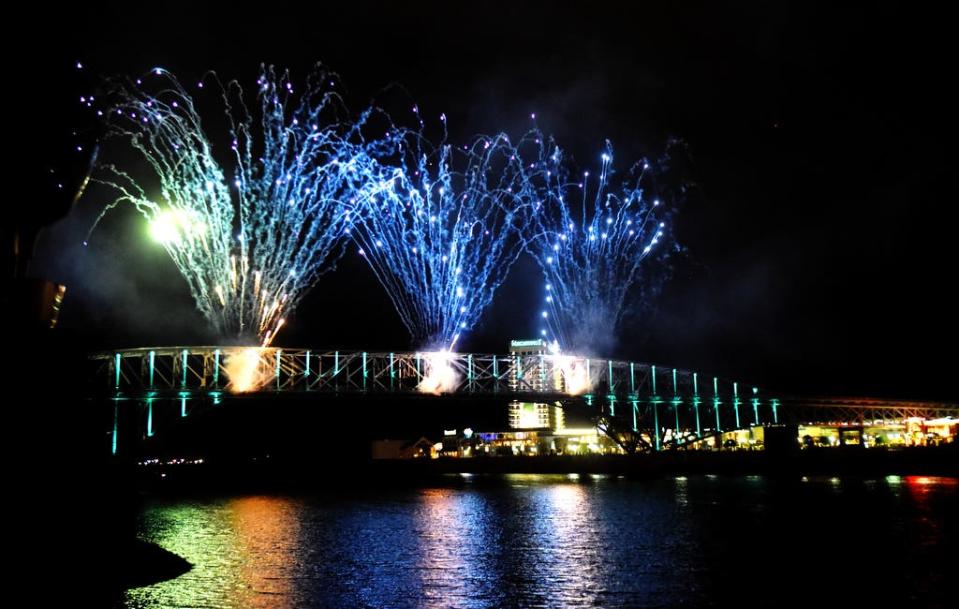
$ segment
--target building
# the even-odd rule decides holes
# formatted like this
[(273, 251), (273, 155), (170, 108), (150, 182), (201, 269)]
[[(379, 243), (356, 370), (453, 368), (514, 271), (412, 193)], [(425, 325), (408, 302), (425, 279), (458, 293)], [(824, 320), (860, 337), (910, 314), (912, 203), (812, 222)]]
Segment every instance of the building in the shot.
[(554, 430), (563, 429), (565, 425), (564, 411), (560, 405), (554, 404), (512, 401), (508, 407), (509, 425), (510, 429), (528, 430), (533, 429)]
[(510, 387), (512, 391), (530, 391), (539, 392), (557, 389), (557, 380), (553, 378), (554, 372), (546, 359), (549, 355), (547, 342), (542, 339), (510, 340), (509, 353), (515, 357), (515, 364), (510, 380)]
[(437, 458), (437, 452), (434, 444), (430, 442), (427, 438), (423, 437), (413, 441), (387, 439), (372, 441), (372, 459), (376, 460), (389, 459)]

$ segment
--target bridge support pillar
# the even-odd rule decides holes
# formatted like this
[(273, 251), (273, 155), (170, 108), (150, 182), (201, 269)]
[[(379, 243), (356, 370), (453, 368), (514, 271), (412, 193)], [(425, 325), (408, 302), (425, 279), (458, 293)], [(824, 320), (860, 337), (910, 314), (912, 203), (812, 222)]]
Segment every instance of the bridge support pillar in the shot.
[(661, 445), (660, 430), (658, 416), (658, 400), (654, 399), (650, 401), (653, 408), (654, 422), (653, 428), (655, 440), (654, 446), (656, 451), (661, 451)]
[(154, 398), (149, 396), (146, 400), (147, 404), (147, 424), (146, 428), (148, 437), (153, 437), (153, 404)]
[(113, 426), (111, 442), (111, 454), (116, 456), (118, 448), (119, 415), (119, 395), (113, 398), (114, 405), (113, 420)]
[(740, 421), (739, 410), (740, 400), (738, 396), (738, 382), (733, 382), (734, 395), (733, 402), (734, 406), (735, 422), (735, 428), (740, 430), (741, 426)]

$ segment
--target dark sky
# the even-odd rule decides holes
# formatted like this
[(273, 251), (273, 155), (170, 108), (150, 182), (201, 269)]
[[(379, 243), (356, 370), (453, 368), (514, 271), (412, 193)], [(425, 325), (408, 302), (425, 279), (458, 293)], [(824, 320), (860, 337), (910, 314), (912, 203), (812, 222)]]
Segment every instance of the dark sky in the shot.
[[(13, 165), (16, 200), (42, 206), (51, 195), (31, 178), (50, 164), (68, 165), (78, 100), (98, 75), (137, 74), (162, 65), (188, 82), (209, 68), (228, 78), (253, 79), (260, 62), (276, 63), (302, 75), (317, 60), (339, 72), (357, 110), (391, 83), (405, 87), (427, 117), (446, 113), (454, 141), (502, 129), (519, 136), (529, 125), (529, 112), (589, 169), (608, 137), (621, 163), (661, 151), (669, 137), (680, 137), (688, 145), (695, 187), (677, 215), (676, 235), (687, 254), (674, 260), (673, 276), (653, 308), (628, 320), (616, 355), (727, 376), (781, 391), (956, 399), (957, 346), (955, 225), (956, 173), (950, 150), (955, 117), (953, 27), (946, 15), (908, 3), (870, 3), (844, 8), (811, 3), (605, 3), (470, 2), (297, 5), (269, 2), (264, 9), (195, 7), (192, 3), (128, 3), (110, 8), (39, 11), (21, 23), (23, 40), (5, 53), (23, 87), (9, 113), (22, 153)], [(128, 211), (113, 215), (84, 250), (78, 243), (107, 196), (93, 188), (67, 218), (45, 234), (32, 271), (69, 284), (61, 325), (95, 346), (209, 342), (183, 282), (161, 250), (143, 239), (139, 217)], [(403, 350), (406, 334), (385, 296), (361, 262), (349, 256), (305, 300), (280, 344)], [(503, 352), (510, 337), (534, 336), (541, 280), (533, 262), (523, 259), (464, 349)], [(79, 59), (83, 75), (71, 68)]]

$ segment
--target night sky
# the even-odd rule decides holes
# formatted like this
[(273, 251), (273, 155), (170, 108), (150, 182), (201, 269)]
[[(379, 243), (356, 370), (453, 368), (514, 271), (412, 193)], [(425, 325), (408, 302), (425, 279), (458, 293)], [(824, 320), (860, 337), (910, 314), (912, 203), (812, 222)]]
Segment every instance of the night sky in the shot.
[[(956, 169), (947, 152), (955, 123), (953, 21), (909, 4), (868, 3), (856, 9), (797, 3), (619, 3), (548, 4), (505, 2), (382, 3), (349, 2), (307, 9), (268, 1), (263, 9), (195, 7), (188, 3), (127, 3), (111, 8), (39, 11), (19, 24), (24, 41), (6, 53), (20, 87), (7, 84), (8, 124), (16, 145), (7, 199), (27, 208), (60, 204), (47, 172), (52, 167), (67, 175), (83, 164), (74, 151), (90, 122), (79, 110), (79, 96), (90, 93), (98, 75), (136, 75), (162, 65), (189, 83), (209, 69), (246, 83), (255, 80), (260, 61), (288, 67), (301, 79), (317, 60), (340, 73), (355, 111), (394, 84), (404, 88), (428, 120), (446, 113), (452, 142), (502, 130), (519, 137), (530, 126), (529, 114), (571, 152), (580, 168), (595, 169), (605, 139), (611, 139), (621, 170), (642, 156), (659, 154), (670, 137), (686, 142), (692, 188), (677, 214), (675, 236), (686, 251), (673, 259), (673, 275), (653, 307), (627, 318), (616, 356), (736, 378), (781, 392), (957, 399), (956, 230)], [(68, 284), (60, 327), (92, 347), (209, 343), (203, 319), (194, 308), (186, 286), (161, 248), (146, 239), (143, 219), (130, 209), (112, 214), (84, 248), (80, 244), (109, 193), (93, 187), (67, 217), (43, 235), (30, 272)], [(315, 287), (278, 339), (279, 345), (394, 350), (408, 348), (406, 333), (385, 294), (357, 255), (350, 254)], [(532, 259), (522, 258), (478, 328), (461, 349), (505, 352), (508, 339), (536, 336), (542, 279)]]

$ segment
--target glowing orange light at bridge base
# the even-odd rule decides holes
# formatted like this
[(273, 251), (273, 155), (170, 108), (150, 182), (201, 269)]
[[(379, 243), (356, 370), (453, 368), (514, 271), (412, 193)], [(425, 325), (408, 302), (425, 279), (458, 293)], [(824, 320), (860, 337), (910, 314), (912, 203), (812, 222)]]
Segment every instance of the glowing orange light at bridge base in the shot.
[(267, 356), (269, 349), (262, 347), (250, 347), (238, 349), (227, 354), (223, 367), (229, 379), (228, 390), (233, 393), (245, 393), (255, 391), (267, 383), (271, 377), (270, 365)]

